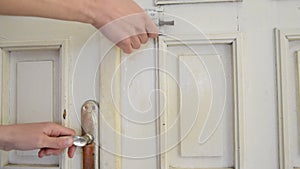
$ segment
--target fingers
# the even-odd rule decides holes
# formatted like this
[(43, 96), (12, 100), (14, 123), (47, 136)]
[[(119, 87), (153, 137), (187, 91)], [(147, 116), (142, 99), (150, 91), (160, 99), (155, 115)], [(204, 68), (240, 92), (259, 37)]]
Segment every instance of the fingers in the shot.
[(148, 39), (149, 39), (148, 34), (144, 33), (139, 35), (138, 36), (138, 37), (141, 43), (143, 44), (147, 43)]
[(59, 126), (59, 132), (57, 136), (65, 136), (63, 135), (70, 136), (74, 136), (76, 134), (74, 130), (72, 129), (61, 126)]
[[(46, 148), (42, 148), (38, 153), (38, 157), (41, 158), (45, 156), (55, 155), (56, 156), (60, 155), (64, 150), (65, 149), (58, 149)], [(69, 146), (68, 152), (68, 156), (71, 158), (73, 158), (76, 150), (76, 147), (74, 146), (70, 147)]]
[(149, 22), (149, 19), (147, 24), (146, 22), (146, 31), (138, 31), (136, 35), (132, 35), (128, 38), (124, 40), (123, 40), (119, 43), (116, 45), (119, 46), (125, 53), (129, 54), (133, 52), (133, 49), (139, 49), (141, 46), (141, 44), (145, 44), (148, 42), (149, 38), (157, 38), (158, 34), (158, 30), (155, 24), (150, 20)]
[(44, 136), (41, 140), (41, 147), (40, 145), (41, 150), (39, 151), (38, 155), (40, 158), (44, 156), (53, 155), (58, 155), (62, 153), (62, 152), (65, 148), (69, 148), (68, 153), (69, 157), (72, 158), (76, 149), (73, 145), (73, 139), (71, 136), (75, 135), (75, 131), (73, 129), (67, 128), (57, 124), (53, 123), (47, 123), (46, 126), (46, 131), (44, 131)]
[(47, 137), (44, 141), (44, 146), (42, 147), (49, 148), (58, 149), (62, 149), (70, 147), (73, 145), (73, 138), (69, 136), (66, 136), (62, 137)]
[(133, 49), (131, 45), (131, 41), (130, 38), (126, 38), (128, 39), (123, 40), (118, 43), (117, 42), (117, 46), (121, 48), (123, 51), (123, 52), (128, 54), (132, 53)]
[(119, 47), (126, 53), (132, 53), (134, 49), (139, 49), (141, 46), (141, 44), (146, 44), (150, 37), (151, 38), (156, 38), (158, 35), (158, 29), (148, 15), (142, 12), (143, 13), (139, 13), (133, 14), (123, 17), (116, 19), (108, 23), (99, 29), (100, 33), (101, 31), (105, 36)]
[(152, 38), (156, 38), (158, 37), (158, 33), (159, 31), (157, 27), (149, 17), (147, 16), (145, 20), (147, 21), (145, 21), (146, 23), (146, 32), (148, 33), (148, 37)]
[(125, 39), (118, 43), (117, 42), (117, 46), (121, 48), (125, 54), (126, 53), (129, 54), (133, 52), (133, 49), (139, 49), (141, 46), (141, 44), (145, 44), (147, 43), (149, 39), (148, 34), (144, 33), (142, 34), (140, 34), (136, 36), (132, 36), (129, 38)]
[(73, 147), (69, 147), (68, 152), (68, 156), (71, 158), (73, 158), (74, 154), (76, 150), (76, 146), (71, 146)]
[(49, 136), (55, 137), (62, 136), (71, 136), (75, 135), (75, 131), (72, 129), (59, 125), (55, 123), (48, 123), (47, 127), (47, 131), (44, 132)]
[(44, 149), (40, 149), (40, 151), (38, 153), (38, 157), (41, 158), (45, 156), (56, 155), (56, 156), (61, 154), (63, 151), (63, 149), (56, 149), (46, 148), (42, 148)]
[(139, 49), (141, 45), (140, 38), (139, 40), (138, 36), (133, 36), (129, 39), (131, 39), (131, 47), (134, 49)]
[(48, 145), (44, 147), (48, 147), (46, 148), (42, 148), (38, 153), (38, 157), (43, 158), (41, 157), (52, 155), (58, 155), (62, 153), (65, 148), (68, 148), (68, 155), (71, 159), (73, 157), (77, 147), (73, 146), (73, 141), (72, 137), (68, 137), (66, 136), (64, 137), (49, 137), (47, 141)]

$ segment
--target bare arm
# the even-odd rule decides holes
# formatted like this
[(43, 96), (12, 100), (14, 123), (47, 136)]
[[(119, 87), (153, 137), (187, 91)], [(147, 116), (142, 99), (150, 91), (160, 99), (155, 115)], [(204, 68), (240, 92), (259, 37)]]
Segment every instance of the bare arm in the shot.
[(73, 157), (75, 151), (75, 147), (71, 145), (73, 145), (73, 140), (71, 136), (75, 135), (75, 131), (71, 129), (58, 125), (58, 124), (46, 122), (47, 123), (32, 123), (24, 124), (8, 125), (4, 125), (0, 126), (0, 149), (9, 151), (10, 150), (29, 150), (40, 149), (38, 156), (42, 157), (46, 155), (59, 155), (65, 148), (69, 148), (68, 153), (70, 157)]
[(85, 23), (92, 23), (93, 19), (92, 12), (88, 8), (90, 1), (68, 0), (0, 0), (0, 14), (5, 15), (28, 16), (33, 16), (49, 18), (64, 20), (84, 22)]
[(148, 39), (157, 37), (157, 28), (151, 20), (137, 4), (132, 0), (0, 0), (0, 14), (5, 15), (33, 16), (80, 22), (91, 24), (102, 32), (107, 37), (115, 43), (127, 53), (131, 53), (133, 49), (138, 49), (140, 45), (146, 43)]

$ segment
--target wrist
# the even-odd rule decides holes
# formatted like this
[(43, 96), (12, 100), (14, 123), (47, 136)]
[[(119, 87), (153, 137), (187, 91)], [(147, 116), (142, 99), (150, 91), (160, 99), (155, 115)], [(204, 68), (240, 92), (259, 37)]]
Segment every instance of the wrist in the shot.
[(79, 12), (78, 12), (80, 15), (78, 19), (77, 17), (77, 21), (93, 25), (95, 25), (96, 19), (96, 11), (95, 7), (96, 7), (95, 1), (88, 0), (84, 1), (80, 1), (80, 0), (78, 2), (83, 4), (76, 5), (79, 7)]

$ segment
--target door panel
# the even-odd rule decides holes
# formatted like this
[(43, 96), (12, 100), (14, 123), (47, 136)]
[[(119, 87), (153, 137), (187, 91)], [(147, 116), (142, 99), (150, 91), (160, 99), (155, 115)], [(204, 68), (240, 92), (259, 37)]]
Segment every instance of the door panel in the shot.
[[(178, 60), (179, 64), (179, 81), (180, 91), (181, 111), (179, 116), (180, 122), (180, 141), (180, 155), (183, 157), (218, 157), (223, 156), (223, 132), (218, 127), (225, 128), (221, 126), (221, 121), (224, 111), (223, 113), (225, 98), (225, 92), (226, 88), (224, 75), (223, 64), (217, 65), (219, 62), (219, 55), (188, 55), (186, 56), (179, 56)], [(214, 76), (209, 70), (216, 70), (218, 78)], [(219, 88), (215, 88), (212, 84), (218, 84)], [(214, 64), (215, 64), (212, 69), (206, 68)], [(198, 110), (194, 109), (197, 104)], [(215, 108), (219, 108), (219, 110), (214, 110)], [(219, 79), (219, 83), (215, 81)], [(211, 120), (213, 120), (218, 120), (215, 122)], [(219, 67), (222, 70), (218, 70)], [(220, 95), (218, 97), (216, 93)], [(219, 91), (220, 88), (221, 92), (217, 92)]]
[(122, 163), (122, 168), (139, 168), (152, 169), (157, 167), (157, 161), (156, 157), (157, 153), (157, 142), (156, 123), (157, 119), (156, 108), (156, 98), (157, 90), (155, 84), (155, 74), (156, 70), (155, 66), (154, 43), (152, 42), (143, 47), (141, 51), (138, 51), (128, 56), (124, 55), (120, 66), (121, 76), (121, 107), (120, 112), (122, 116), (122, 154), (123, 158)]
[(160, 89), (164, 93), (160, 99), (160, 107), (161, 120), (160, 124), (161, 132), (161, 152), (162, 168), (243, 168), (243, 115), (241, 57), (240, 46), (241, 37), (238, 35), (225, 35), (222, 36), (214, 35), (207, 39), (202, 39), (196, 36), (165, 37), (160, 37), (160, 46), (162, 49), (159, 56), (160, 62)]
[[(37, 122), (53, 122), (67, 124), (62, 113), (67, 111), (64, 98), (67, 94), (67, 89), (63, 88), (64, 85), (68, 85), (68, 81), (66, 78), (68, 75), (68, 64), (68, 56), (63, 53), (65, 47), (64, 42), (49, 42), (44, 46), (38, 43), (34, 44), (24, 42), (26, 43), (7, 43), (1, 46), (2, 79), (1, 80), (2, 91), (1, 116), (4, 124), (32, 123)], [(25, 168), (31, 169), (33, 165), (38, 166), (42, 166), (48, 168), (61, 168), (64, 164), (63, 160), (66, 158), (52, 157), (48, 157), (41, 159), (37, 157), (38, 151), (10, 151), (8, 152), (1, 152), (1, 167), (6, 168)]]
[[(58, 104), (53, 102), (58, 102), (58, 88), (59, 90), (58, 81), (58, 64), (59, 51), (54, 50), (52, 51), (14, 51), (10, 52), (10, 79), (11, 79), (10, 83), (11, 89), (10, 93), (11, 104), (10, 108), (11, 112), (9, 113), (16, 115), (10, 119), (16, 123), (25, 123), (49, 121), (55, 122), (59, 121), (56, 113), (59, 109)], [(8, 162), (14, 164), (25, 164), (29, 162), (32, 164), (32, 162), (39, 164), (49, 164), (58, 165), (58, 157), (47, 157), (48, 159), (39, 160), (36, 157), (38, 151), (22, 152), (24, 151), (11, 151), (9, 154), (9, 158)], [(31, 157), (35, 157), (35, 161), (27, 160)]]

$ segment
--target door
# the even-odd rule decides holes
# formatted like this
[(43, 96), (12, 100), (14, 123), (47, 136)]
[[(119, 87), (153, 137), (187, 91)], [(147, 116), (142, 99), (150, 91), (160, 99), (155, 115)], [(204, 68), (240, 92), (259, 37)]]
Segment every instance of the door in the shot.
[[(99, 121), (99, 168), (124, 169), (135, 169), (139, 168), (160, 169), (249, 169), (257, 168), (270, 169), (290, 169), (299, 167), (298, 85), (298, 67), (300, 23), (299, 0), (245, 0), (241, 1), (229, 0), (137, 0), (139, 4), (147, 10), (160, 29), (161, 34), (158, 39), (151, 41), (133, 54), (125, 55), (90, 26), (84, 24), (36, 18), (26, 18), (1, 16), (0, 40), (1, 56), (1, 123), (6, 124), (41, 121), (53, 121), (75, 129), (78, 135), (82, 134), (80, 110), (83, 103), (87, 100), (96, 100), (100, 104)], [(36, 152), (1, 151), (1, 168), (66, 168), (79, 169), (82, 165), (82, 150), (78, 149), (74, 158), (69, 160), (65, 154), (59, 157), (51, 157), (40, 160), (35, 157)]]
[[(81, 135), (80, 110), (82, 104), (81, 102), (77, 110), (73, 101), (72, 84), (75, 65), (78, 54), (83, 45), (90, 35), (95, 32), (94, 28), (88, 26), (83, 24), (35, 18), (29, 18), (1, 16), (1, 40), (0, 44), (1, 68), (1, 124), (9, 124), (50, 121), (55, 122), (74, 129), (78, 135)], [(73, 160), (68, 158), (66, 154), (56, 157), (47, 157), (40, 160), (37, 156), (37, 151), (11, 151), (7, 152), (1, 151), (1, 168), (81, 168), (81, 151), (79, 148)]]
[[(149, 64), (135, 71), (137, 76), (128, 74), (127, 78), (134, 77), (130, 84), (136, 82), (136, 87), (129, 92), (129, 100), (134, 102), (132, 107), (141, 109), (125, 109), (130, 105), (127, 101), (122, 113), (130, 114), (136, 112), (144, 113), (144, 110), (151, 110), (148, 106), (155, 104), (157, 109), (152, 116), (153, 123), (151, 131), (147, 130), (151, 120), (146, 121), (146, 114), (138, 120), (139, 114), (128, 116), (122, 122), (123, 133), (137, 139), (135, 143), (122, 139), (123, 154), (132, 152), (132, 157), (122, 157), (122, 168), (141, 168), (185, 169), (246, 168), (275, 168), (286, 169), (299, 168), (299, 134), (298, 93), (299, 89), (298, 64), (297, 58), (299, 53), (299, 1), (246, 0), (240, 1), (228, 0), (156, 0), (157, 10), (161, 12), (158, 17), (163, 21), (174, 21), (176, 25), (160, 25), (161, 34), (155, 48), (157, 53)], [(155, 90), (149, 89), (145, 97), (149, 98), (148, 104), (142, 107), (142, 98), (137, 98), (137, 94), (141, 89), (140, 81), (146, 81), (150, 69), (156, 78), (153, 84)], [(130, 70), (135, 69), (135, 65), (142, 65), (138, 58), (125, 61), (123, 70)], [(153, 4), (138, 1), (147, 8)], [(143, 57), (146, 53), (141, 53), (138, 57)], [(151, 144), (144, 143), (152, 139)], [(141, 71), (146, 76), (143, 80)], [(155, 64), (155, 70), (150, 68)], [(154, 150), (156, 155), (152, 156)]]

